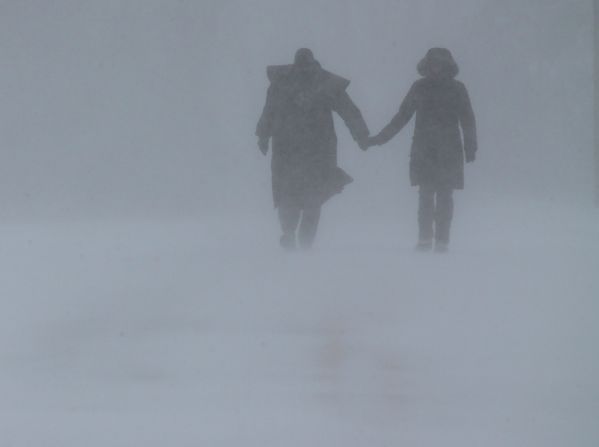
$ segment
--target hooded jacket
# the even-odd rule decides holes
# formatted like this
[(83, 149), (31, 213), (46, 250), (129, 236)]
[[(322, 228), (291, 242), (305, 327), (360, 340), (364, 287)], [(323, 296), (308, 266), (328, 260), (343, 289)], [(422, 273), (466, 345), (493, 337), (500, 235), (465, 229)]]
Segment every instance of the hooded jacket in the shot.
[(469, 157), (473, 157), (477, 150), (476, 124), (468, 93), (463, 83), (455, 79), (459, 69), (448, 49), (432, 48), (420, 62), (417, 68), (422, 77), (413, 84), (402, 102), (398, 112), (391, 121), (374, 139), (375, 144), (384, 144), (392, 138), (416, 115), (414, 133), (410, 157), (410, 178), (412, 185), (425, 185), (440, 188), (462, 189), (464, 185), (464, 153)]

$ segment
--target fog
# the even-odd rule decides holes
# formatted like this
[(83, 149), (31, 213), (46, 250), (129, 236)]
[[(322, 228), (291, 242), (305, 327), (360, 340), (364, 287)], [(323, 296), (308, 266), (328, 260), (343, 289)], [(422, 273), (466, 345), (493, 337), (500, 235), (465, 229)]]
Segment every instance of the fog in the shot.
[[(448, 3), (436, 1), (318, 2), (232, 1), (164, 2), (146, 1), (67, 2), (2, 1), (1, 34), (2, 162), (2, 214), (5, 220), (87, 217), (243, 215), (268, 208), (268, 166), (255, 149), (254, 129), (262, 107), (268, 82), (265, 73), (266, 65), (291, 63), (296, 48), (309, 46), (324, 67), (353, 81), (349, 91), (374, 133), (389, 121), (417, 74), (414, 67), (431, 45), (451, 48), (461, 69), (460, 79), (467, 85), (478, 121), (480, 143), (479, 162), (467, 172), (467, 191), (493, 195), (589, 201), (592, 188), (592, 3), (581, 1), (465, 1)], [(407, 185), (407, 160), (411, 135), (409, 128), (383, 149), (364, 155), (358, 150), (341, 122), (337, 122), (341, 165), (358, 180), (344, 199), (346, 207), (368, 209), (368, 213), (379, 217), (400, 196), (414, 194)]]
[[(387, 445), (456, 446), (598, 446), (599, 359), (597, 353), (599, 214), (593, 203), (593, 2), (578, 0), (332, 0), (199, 0), (54, 0), (4, 0), (0, 2), (0, 333), (0, 446), (142, 445), (271, 446)], [(431, 46), (451, 49), (477, 117), (478, 159), (465, 167), (465, 190), (458, 191), (450, 253), (416, 254), (418, 193), (410, 186), (408, 167), (414, 120), (386, 145), (361, 151), (341, 119), (335, 115), (340, 165), (355, 181), (325, 205), (315, 246), (310, 252), (286, 253), (279, 246), (280, 229), (272, 202), (270, 156), (259, 153), (255, 131), (266, 98), (268, 65), (291, 64), (297, 48), (310, 47), (323, 68), (351, 80), (348, 91), (374, 135), (388, 123), (418, 75), (415, 67)]]

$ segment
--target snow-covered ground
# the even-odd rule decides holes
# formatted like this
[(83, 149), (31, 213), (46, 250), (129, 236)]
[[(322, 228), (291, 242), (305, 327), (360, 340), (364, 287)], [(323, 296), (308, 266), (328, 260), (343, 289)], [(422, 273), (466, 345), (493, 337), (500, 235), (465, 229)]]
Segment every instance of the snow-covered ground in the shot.
[(458, 207), (452, 249), (447, 255), (413, 254), (413, 215), (394, 221), (342, 220), (325, 211), (317, 246), (311, 253), (280, 253), (274, 215), (256, 219), (210, 219), (182, 222), (122, 222), (3, 225), (0, 229), (0, 447), (307, 446), (454, 446), (597, 447), (599, 440), (599, 211), (529, 202), (496, 206)]

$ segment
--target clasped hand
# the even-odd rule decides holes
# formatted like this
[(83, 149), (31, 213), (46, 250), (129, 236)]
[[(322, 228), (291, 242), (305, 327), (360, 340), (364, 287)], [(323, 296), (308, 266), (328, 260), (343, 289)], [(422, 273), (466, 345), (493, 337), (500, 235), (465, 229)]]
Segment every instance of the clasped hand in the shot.
[(378, 141), (378, 135), (376, 136), (370, 136), (361, 141), (358, 142), (359, 147), (364, 151), (368, 150), (369, 148), (373, 146), (380, 145)]

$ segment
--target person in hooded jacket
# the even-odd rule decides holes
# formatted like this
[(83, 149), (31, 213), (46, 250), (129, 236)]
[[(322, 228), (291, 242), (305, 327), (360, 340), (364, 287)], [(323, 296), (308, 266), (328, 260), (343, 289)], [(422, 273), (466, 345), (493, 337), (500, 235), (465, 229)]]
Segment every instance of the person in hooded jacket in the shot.
[(433, 248), (439, 252), (447, 251), (450, 238), (450, 230), (454, 207), (452, 191), (464, 188), (464, 157), (467, 163), (475, 161), (477, 149), (477, 143), (475, 119), (468, 93), (463, 83), (455, 79), (458, 72), (458, 67), (449, 50), (442, 48), (431, 48), (416, 67), (422, 78), (414, 82), (401, 105), (398, 112), (379, 134), (369, 138), (368, 146), (383, 145), (393, 138), (416, 114), (415, 127), (410, 157), (410, 179), (412, 186), (419, 186), (419, 208), (418, 213), (419, 237), (416, 249), (420, 251), (427, 251)]
[(323, 69), (309, 49), (304, 48), (297, 50), (293, 65), (267, 66), (267, 74), (270, 81), (265, 105), (256, 129), (259, 149), (266, 156), (272, 139), (272, 158), (271, 163), (273, 200), (277, 209), (282, 230), (281, 246), (287, 249), (295, 248), (297, 239), (303, 248), (311, 247), (316, 234), (321, 212), (321, 206), (333, 195), (340, 192), (353, 179), (337, 165), (337, 139), (334, 127), (332, 111), (338, 113), (347, 125), (354, 140), (365, 150), (369, 133), (360, 111), (352, 101), (346, 91), (349, 81)]

